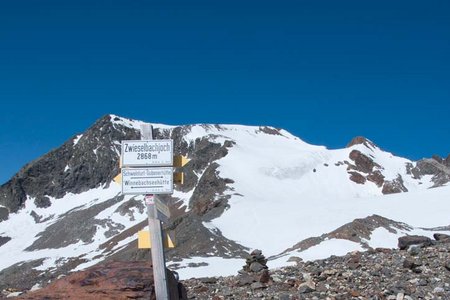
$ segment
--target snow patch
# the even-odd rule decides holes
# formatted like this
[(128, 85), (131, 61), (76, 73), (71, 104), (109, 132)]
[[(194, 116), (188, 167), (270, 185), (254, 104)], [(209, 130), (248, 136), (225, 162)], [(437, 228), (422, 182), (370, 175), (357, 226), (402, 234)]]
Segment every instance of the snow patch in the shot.
[(183, 203), (182, 206), (184, 205), (186, 207), (186, 211), (189, 211), (189, 203), (192, 196), (194, 192), (195, 188), (193, 188), (193, 189), (187, 192), (183, 192), (178, 190), (174, 190), (172, 196), (173, 198), (177, 198)]
[(38, 283), (37, 283), (31, 287), (30, 292), (32, 292), (40, 289), (43, 287)]
[(11, 298), (16, 297), (24, 293), (22, 292), (11, 292), (13, 293), (9, 293), (6, 297), (7, 298)]
[[(210, 257), (191, 257), (193, 258), (184, 259), (180, 262), (167, 262), (168, 268), (176, 271), (179, 275), (182, 280), (191, 278), (195, 277), (226, 276), (237, 275), (237, 270), (241, 269), (245, 261), (243, 258), (232, 258)], [(198, 264), (200, 265), (193, 267)]]
[(347, 240), (341, 239), (331, 239), (324, 241), (317, 245), (309, 248), (301, 252), (293, 251), (281, 257), (274, 260), (270, 260), (267, 264), (269, 268), (277, 268), (282, 267), (288, 265), (294, 265), (294, 262), (288, 262), (288, 259), (292, 256), (298, 257), (305, 261), (309, 261), (321, 259), (325, 259), (333, 255), (341, 256), (354, 251), (365, 251), (359, 243), (358, 243)]
[[(406, 164), (409, 160), (394, 156), (377, 148), (369, 149), (362, 145), (356, 145), (350, 149), (328, 150), (324, 147), (310, 145), (298, 139), (290, 139), (276, 135), (257, 135), (250, 130), (234, 130), (227, 126), (220, 133), (237, 142), (229, 150), (228, 155), (218, 161), (220, 177), (233, 179), (232, 189), (225, 192), (230, 198), (228, 202), (230, 206), (221, 217), (211, 221), (210, 228), (218, 228), (225, 237), (249, 248), (260, 249), (268, 256), (277, 255), (298, 242), (310, 237), (333, 231), (337, 228), (358, 218), (363, 218), (375, 214), (416, 227), (435, 227), (448, 225), (448, 203), (446, 199), (450, 194), (450, 189), (445, 187), (427, 191), (406, 173)], [(375, 162), (385, 167), (383, 171), (387, 179), (397, 178), (398, 174), (402, 175), (405, 183), (415, 187), (412, 192), (393, 195), (382, 195), (381, 189), (372, 182), (358, 184), (350, 180), (346, 164), (335, 165), (339, 162), (350, 161), (349, 154), (353, 149), (357, 149), (373, 158)]]
[[(34, 198), (28, 197), (23, 208), (16, 213), (10, 214), (7, 222), (0, 222), (0, 235), (11, 237), (11, 240), (0, 248), (0, 257), (8, 257), (9, 259), (0, 260), (0, 270), (20, 262), (45, 258), (44, 264), (37, 268), (43, 270), (47, 267), (54, 265), (58, 259), (74, 257), (94, 251), (105, 239), (104, 235), (99, 237), (97, 235), (103, 233), (101, 230), (97, 230), (97, 234), (93, 243), (89, 244), (84, 244), (81, 242), (63, 248), (53, 249), (46, 249), (29, 252), (24, 250), (33, 244), (33, 242), (39, 238), (38, 234), (44, 231), (50, 225), (54, 223), (70, 210), (78, 210), (82, 208), (86, 208), (98, 203), (106, 201), (118, 195), (121, 188), (115, 185), (111, 185), (109, 189), (96, 188), (80, 194), (75, 194), (69, 193), (59, 200), (49, 196), (52, 205), (48, 208), (38, 208), (34, 203)], [(37, 224), (31, 214), (33, 211), (45, 221)]]
[[(219, 233), (219, 229), (216, 227), (210, 222), (203, 222), (204, 227), (208, 229), (211, 233), (217, 236)], [(215, 239), (211, 238), (209, 239), (212, 241)]]
[(378, 227), (380, 228), (377, 228), (372, 232), (369, 240), (365, 240), (362, 242), (366, 242), (370, 247), (375, 248), (397, 248), (398, 242), (398, 238), (405, 235), (405, 231), (399, 231), (396, 233), (391, 232), (387, 230), (387, 229), (383, 227)]
[[(110, 116), (113, 126), (117, 125), (126, 127), (131, 128), (136, 130), (140, 130), (142, 124), (149, 124), (149, 123), (137, 120), (136, 120), (120, 117), (116, 115), (111, 114)], [(166, 129), (170, 129), (174, 128), (174, 126), (168, 125), (163, 124), (151, 123), (152, 126), (157, 128)]]
[(77, 145), (80, 140), (83, 136), (83, 134), (79, 134), (81, 135), (77, 135), (74, 139), (73, 142), (74, 146)]

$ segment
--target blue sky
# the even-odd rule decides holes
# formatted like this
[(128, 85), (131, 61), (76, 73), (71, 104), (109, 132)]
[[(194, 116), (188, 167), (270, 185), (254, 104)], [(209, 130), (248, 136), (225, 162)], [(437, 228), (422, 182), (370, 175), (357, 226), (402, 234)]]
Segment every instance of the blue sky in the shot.
[(44, 154), (87, 128), (101, 116), (109, 113), (154, 122), (172, 124), (205, 123), (233, 123), (282, 127), (308, 142), (334, 148), (342, 147), (354, 136), (363, 134), (390, 152), (415, 160), (437, 154), (444, 156), (450, 154), (450, 1), (260, 1), (128, 1), (45, 1), (0, 1), (0, 184), (6, 181), (26, 163)]

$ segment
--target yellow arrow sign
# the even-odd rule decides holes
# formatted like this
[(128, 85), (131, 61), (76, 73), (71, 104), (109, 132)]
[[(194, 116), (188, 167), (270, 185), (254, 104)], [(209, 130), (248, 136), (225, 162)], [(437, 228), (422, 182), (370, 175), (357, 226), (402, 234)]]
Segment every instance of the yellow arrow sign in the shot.
[[(151, 245), (150, 232), (146, 230), (143, 230), (138, 232), (138, 248), (141, 249), (151, 249)], [(171, 239), (169, 235), (167, 233), (167, 237), (164, 241), (164, 247), (169, 248), (174, 248), (175, 246)]]
[(121, 184), (122, 182), (122, 175), (120, 172), (118, 175), (114, 177), (113, 181), (117, 183), (117, 184)]
[(183, 167), (185, 165), (191, 160), (186, 157), (181, 155), (177, 155), (173, 157), (173, 166), (179, 168), (179, 167)]
[(184, 173), (182, 172), (175, 172), (173, 175), (173, 180), (174, 184), (178, 184), (180, 185), (184, 184)]
[(115, 183), (120, 184), (122, 183), (122, 176), (121, 171), (122, 163), (120, 158), (119, 161), (119, 174), (114, 177), (113, 180)]

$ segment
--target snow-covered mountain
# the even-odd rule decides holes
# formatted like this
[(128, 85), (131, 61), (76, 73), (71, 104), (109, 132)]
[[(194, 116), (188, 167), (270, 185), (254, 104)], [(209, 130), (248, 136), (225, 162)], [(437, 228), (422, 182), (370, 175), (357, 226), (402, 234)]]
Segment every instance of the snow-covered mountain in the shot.
[[(377, 247), (395, 247), (398, 235), (417, 233), (429, 235), (437, 231), (450, 231), (448, 214), (450, 194), (450, 155), (445, 159), (435, 157), (414, 162), (386, 152), (367, 139), (360, 137), (353, 139), (346, 148), (334, 150), (308, 144), (286, 131), (270, 127), (255, 127), (235, 125), (200, 125), (172, 126), (153, 124), (158, 138), (173, 138), (176, 153), (188, 156), (192, 161), (184, 167), (185, 184), (163, 199), (170, 204), (172, 217), (165, 227), (175, 238), (176, 248), (167, 251), (168, 266), (178, 271), (182, 277), (234, 274), (242, 267), (242, 257), (248, 249), (260, 248), (269, 258), (268, 267), (277, 267), (289, 264), (299, 258), (312, 259)], [(123, 196), (119, 185), (112, 180), (119, 172), (120, 141), (140, 138), (139, 128), (142, 122), (109, 115), (100, 119), (83, 134), (76, 135), (60, 147), (23, 167), (14, 177), (0, 188), (0, 290), (6, 287), (29, 288), (36, 284), (43, 284), (67, 272), (83, 269), (106, 259), (138, 260), (149, 257), (147, 250), (137, 250), (136, 233), (147, 225), (143, 196)]]

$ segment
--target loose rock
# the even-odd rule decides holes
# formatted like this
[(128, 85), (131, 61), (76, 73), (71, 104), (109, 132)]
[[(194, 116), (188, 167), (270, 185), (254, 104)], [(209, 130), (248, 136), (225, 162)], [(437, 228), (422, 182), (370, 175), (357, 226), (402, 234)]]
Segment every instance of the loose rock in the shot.
[[(450, 243), (438, 241), (433, 245), (424, 247), (415, 255), (401, 250), (385, 249), (356, 253), (351, 253), (341, 257), (333, 256), (327, 259), (314, 261), (299, 261), (296, 265), (272, 270), (265, 269), (259, 273), (246, 272), (235, 277), (218, 277), (216, 283), (204, 284), (209, 287), (208, 291), (196, 293), (194, 287), (202, 283), (197, 279), (190, 279), (182, 282), (188, 288), (188, 295), (198, 300), (212, 299), (213, 296), (224, 297), (219, 299), (267, 299), (276, 300), (280, 299), (291, 300), (313, 299), (346, 300), (383, 300), (390, 299), (394, 300), (439, 299), (443, 300), (450, 299)], [(262, 256), (262, 253), (254, 253), (254, 258)], [(237, 284), (239, 277), (241, 284)]]

